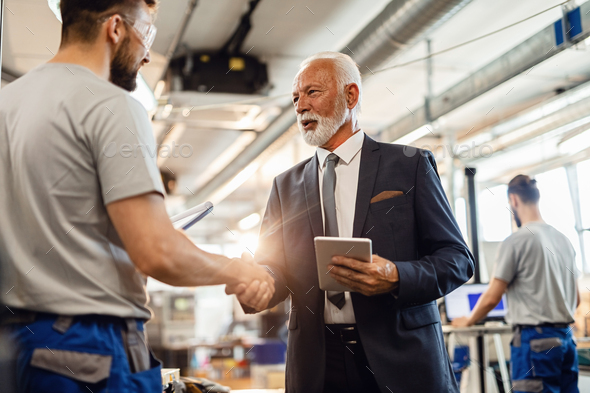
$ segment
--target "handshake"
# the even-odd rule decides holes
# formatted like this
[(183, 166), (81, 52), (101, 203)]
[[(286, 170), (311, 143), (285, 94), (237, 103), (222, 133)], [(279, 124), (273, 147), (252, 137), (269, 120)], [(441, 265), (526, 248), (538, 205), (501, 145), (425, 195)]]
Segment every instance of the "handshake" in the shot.
[(234, 280), (226, 285), (225, 293), (229, 295), (235, 294), (240, 303), (254, 309), (257, 313), (266, 309), (275, 291), (274, 284), (274, 280), (269, 269), (255, 263), (252, 256), (247, 253), (243, 253), (241, 258), (235, 258), (230, 265), (235, 271)]

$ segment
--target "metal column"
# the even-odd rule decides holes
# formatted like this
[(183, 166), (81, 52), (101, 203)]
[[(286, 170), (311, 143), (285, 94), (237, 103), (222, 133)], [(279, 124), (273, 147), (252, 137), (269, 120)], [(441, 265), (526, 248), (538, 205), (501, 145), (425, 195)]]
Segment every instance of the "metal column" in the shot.
[[(471, 244), (471, 250), (475, 260), (474, 283), (481, 283), (480, 268), (478, 231), (477, 222), (476, 196), (475, 181), (476, 168), (465, 167), (465, 172), (468, 194), (468, 214), (469, 232)], [(480, 363), (479, 367), (480, 387), (482, 393), (486, 391), (485, 384), (486, 379), (485, 374), (485, 364), (482, 360), (485, 348), (484, 347), (484, 339), (482, 336), (478, 336), (476, 340)]]
[(475, 260), (474, 283), (481, 283), (480, 269), (478, 231), (477, 222), (476, 197), (475, 180), (476, 168), (465, 167), (465, 173), (467, 185), (468, 197), (467, 203), (468, 209), (468, 214), (469, 234), (472, 252)]

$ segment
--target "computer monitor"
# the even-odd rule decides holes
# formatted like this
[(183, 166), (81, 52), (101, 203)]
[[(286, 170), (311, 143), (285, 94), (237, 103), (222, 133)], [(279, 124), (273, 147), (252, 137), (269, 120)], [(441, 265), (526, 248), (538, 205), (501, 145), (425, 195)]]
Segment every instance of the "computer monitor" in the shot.
[[(488, 288), (488, 284), (465, 284), (444, 297), (445, 307), (448, 321), (451, 321), (456, 318), (470, 315), (476, 304), (479, 298)], [(503, 295), (501, 301), (493, 310), (489, 312), (484, 321), (497, 320), (503, 320), (507, 312), (507, 304), (505, 295)]]

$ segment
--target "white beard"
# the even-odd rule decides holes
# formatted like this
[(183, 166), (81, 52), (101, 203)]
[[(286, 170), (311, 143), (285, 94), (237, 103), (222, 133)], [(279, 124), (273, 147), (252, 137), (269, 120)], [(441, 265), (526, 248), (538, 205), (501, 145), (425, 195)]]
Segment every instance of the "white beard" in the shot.
[[(326, 144), (345, 122), (348, 113), (348, 109), (344, 97), (342, 97), (336, 101), (335, 113), (333, 117), (327, 117), (321, 116), (307, 112), (297, 116), (298, 120), (297, 124), (305, 142), (309, 145), (314, 146), (322, 146)], [(305, 131), (301, 122), (307, 120), (317, 121), (316, 129), (314, 130)]]

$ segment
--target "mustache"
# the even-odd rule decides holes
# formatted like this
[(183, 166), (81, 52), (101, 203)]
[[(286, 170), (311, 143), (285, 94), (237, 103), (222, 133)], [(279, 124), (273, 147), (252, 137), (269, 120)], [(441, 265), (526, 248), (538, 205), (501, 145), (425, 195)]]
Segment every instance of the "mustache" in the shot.
[(322, 119), (322, 117), (318, 115), (308, 112), (306, 112), (302, 114), (298, 114), (297, 117), (298, 122), (300, 123), (304, 121), (318, 121)]

